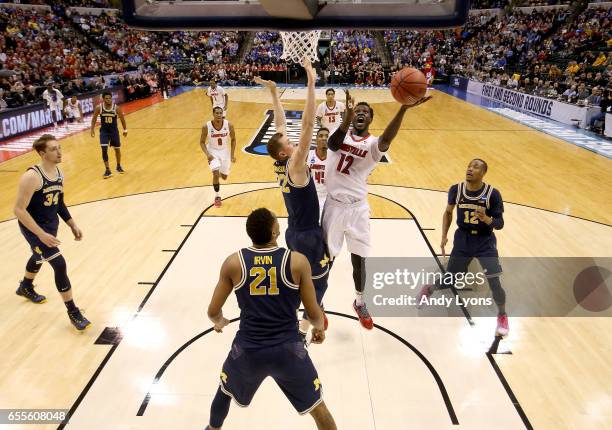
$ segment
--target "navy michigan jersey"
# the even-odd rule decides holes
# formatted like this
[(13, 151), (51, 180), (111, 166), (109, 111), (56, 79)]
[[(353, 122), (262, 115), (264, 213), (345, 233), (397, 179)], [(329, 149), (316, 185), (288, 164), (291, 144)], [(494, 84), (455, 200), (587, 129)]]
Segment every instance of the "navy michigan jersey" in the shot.
[(459, 183), (450, 187), (448, 194), (448, 205), (456, 205), (457, 211), (457, 224), (459, 228), (473, 235), (490, 235), (493, 231), (493, 227), (479, 220), (476, 216), (476, 211), (480, 208), (484, 208), (485, 214), (490, 217), (497, 218), (501, 217), (504, 211), (502, 198), (500, 192), (490, 185), (485, 183), (482, 188), (476, 191), (468, 191), (465, 183)]
[(283, 161), (276, 161), (274, 164), (278, 182), (282, 192), (288, 214), (288, 228), (294, 230), (307, 230), (319, 227), (319, 202), (315, 183), (311, 174), (310, 169), (308, 169), (308, 183), (303, 186), (297, 186), (292, 182), (288, 172), (288, 160)]
[[(47, 177), (42, 169), (38, 166), (34, 166), (27, 169), (35, 171), (40, 176), (41, 184), (39, 188), (34, 192), (26, 210), (40, 227), (47, 232), (56, 232), (59, 225), (58, 211), (59, 205), (63, 198), (63, 177), (60, 171), (57, 167), (57, 177), (53, 180)], [(20, 222), (21, 227), (26, 228)]]
[(101, 121), (100, 134), (113, 134), (118, 133), (117, 114), (117, 106), (113, 103), (110, 109), (106, 109), (104, 103), (102, 103), (100, 113)]
[(290, 266), (290, 250), (279, 247), (261, 249), (250, 247), (241, 249), (238, 253), (242, 271), (241, 280), (234, 288), (240, 310), (240, 323), (239, 330), (236, 336), (236, 341), (245, 348), (261, 348), (300, 340), (298, 329), (297, 311), (301, 301), (299, 286), (293, 283)]

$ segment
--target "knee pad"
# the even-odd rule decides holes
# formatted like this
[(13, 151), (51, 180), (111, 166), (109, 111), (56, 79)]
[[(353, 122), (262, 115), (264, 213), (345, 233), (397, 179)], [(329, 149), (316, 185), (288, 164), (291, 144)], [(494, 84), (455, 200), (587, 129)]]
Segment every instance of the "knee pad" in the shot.
[(108, 162), (109, 159), (108, 154), (108, 146), (103, 146), (101, 147), (102, 151), (102, 157), (103, 161)]
[(41, 267), (42, 263), (42, 261), (38, 255), (33, 254), (28, 261), (26, 265), (26, 271), (32, 273), (38, 273)]
[(505, 290), (502, 288), (499, 276), (495, 276), (488, 279), (489, 284), (494, 300), (497, 305), (504, 305), (506, 298)]
[(71, 286), (69, 279), (67, 275), (67, 268), (66, 263), (64, 258), (61, 254), (56, 257), (48, 261), (54, 270), (56, 287), (60, 293), (70, 290)]

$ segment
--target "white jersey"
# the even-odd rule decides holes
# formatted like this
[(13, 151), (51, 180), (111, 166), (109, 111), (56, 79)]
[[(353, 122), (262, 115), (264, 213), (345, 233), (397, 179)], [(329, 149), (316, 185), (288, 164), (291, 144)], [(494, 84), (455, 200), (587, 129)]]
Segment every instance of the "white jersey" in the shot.
[(71, 99), (67, 101), (65, 109), (66, 109), (67, 116), (70, 118), (80, 119), (81, 117), (80, 102), (81, 101), (77, 100), (73, 103)]
[(43, 100), (47, 103), (48, 106), (54, 109), (58, 107), (62, 107), (62, 103), (63, 95), (58, 89), (54, 89), (50, 92), (47, 88), (42, 95)]
[(226, 93), (224, 89), (218, 85), (217, 85), (215, 89), (214, 90), (211, 86), (207, 90), (207, 95), (213, 99), (213, 107), (217, 107), (218, 106), (224, 109), (225, 110), (226, 109), (225, 102), (225, 95)]
[(345, 104), (341, 102), (336, 101), (333, 108), (329, 108), (325, 102), (321, 103), (317, 108), (316, 113), (316, 117), (321, 117), (321, 126), (329, 129), (330, 135), (341, 125), (342, 119), (342, 115), (345, 111)]
[(230, 132), (229, 121), (223, 119), (223, 124), (220, 129), (216, 129), (211, 121), (207, 122), (208, 131), (207, 142), (207, 149), (215, 151), (224, 151), (229, 149)]
[(378, 137), (370, 135), (363, 137), (356, 136), (349, 132), (337, 151), (328, 151), (325, 175), (325, 181), (329, 197), (339, 202), (351, 204), (360, 201), (367, 202), (367, 179), (382, 157), (383, 153), (378, 148)]
[(325, 183), (325, 169), (327, 158), (324, 160), (322, 160), (317, 156), (316, 149), (312, 149), (309, 153), (307, 161), (309, 167), (314, 180), (318, 197), (320, 201), (325, 199), (327, 195), (327, 189)]

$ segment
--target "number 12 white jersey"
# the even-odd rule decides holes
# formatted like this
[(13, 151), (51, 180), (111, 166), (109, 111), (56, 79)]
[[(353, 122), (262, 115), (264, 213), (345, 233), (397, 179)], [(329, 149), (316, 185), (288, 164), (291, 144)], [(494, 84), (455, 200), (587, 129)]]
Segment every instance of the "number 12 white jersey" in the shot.
[(378, 149), (378, 136), (368, 135), (361, 137), (348, 132), (338, 151), (328, 150), (325, 174), (325, 180), (328, 196), (337, 201), (345, 203), (353, 203), (367, 200), (367, 179), (382, 157), (383, 153)]

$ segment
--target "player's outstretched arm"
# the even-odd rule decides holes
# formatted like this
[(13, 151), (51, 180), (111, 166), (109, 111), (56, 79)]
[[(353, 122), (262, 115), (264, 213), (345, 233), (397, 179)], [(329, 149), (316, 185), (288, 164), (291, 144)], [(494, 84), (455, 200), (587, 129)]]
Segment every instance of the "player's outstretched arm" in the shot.
[(222, 308), (233, 289), (233, 279), (239, 275), (241, 268), (238, 255), (235, 253), (226, 258), (221, 268), (219, 279), (208, 308), (208, 317), (213, 322), (215, 331), (222, 332), (222, 329), (229, 324), (229, 320), (223, 316)]
[(29, 169), (20, 179), (16, 202), (14, 208), (14, 213), (17, 218), (25, 227), (39, 238), (43, 243), (49, 247), (57, 247), (61, 242), (54, 236), (46, 232), (41, 228), (27, 211), (27, 208), (35, 191), (40, 185), (40, 179), (36, 173)]
[(307, 74), (307, 97), (302, 119), (302, 125), (299, 143), (294, 156), (291, 158), (289, 168), (293, 179), (302, 182), (299, 177), (294, 177), (294, 171), (298, 168), (304, 167), (303, 172), (297, 172), (298, 175), (302, 174), (306, 176), (306, 161), (310, 148), (314, 128), (315, 104), (315, 89), (316, 73), (309, 59), (305, 57), (303, 66)]
[(322, 343), (325, 337), (324, 332), (324, 318), (322, 310), (317, 302), (316, 295), (312, 279), (310, 264), (304, 255), (297, 252), (291, 252), (291, 270), (293, 279), (299, 286), (301, 299), (308, 316), (309, 320), (313, 327), (313, 343)]
[(100, 115), (100, 106), (97, 106), (94, 111), (91, 122), (91, 137), (95, 137), (95, 128), (98, 116)]
[(337, 151), (344, 140), (345, 136), (349, 129), (350, 125), (353, 120), (354, 116), (354, 98), (350, 96), (348, 88), (345, 92), (346, 96), (345, 114), (344, 114), (342, 122), (338, 129), (329, 137), (328, 142), (328, 149), (333, 151)]
[(285, 113), (281, 103), (276, 84), (274, 81), (269, 80), (265, 80), (258, 76), (254, 77), (254, 82), (261, 85), (265, 86), (270, 92), (272, 99), (273, 106), (274, 110), (274, 119), (275, 123), (276, 131), (286, 136), (286, 122)]
[(402, 105), (397, 113), (386, 128), (382, 135), (380, 137), (378, 143), (378, 147), (381, 152), (386, 152), (389, 148), (392, 141), (396, 136), (400, 128), (405, 114), (408, 109), (413, 108), (426, 102), (433, 97), (429, 96), (421, 99), (413, 105)]

